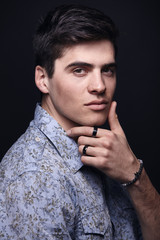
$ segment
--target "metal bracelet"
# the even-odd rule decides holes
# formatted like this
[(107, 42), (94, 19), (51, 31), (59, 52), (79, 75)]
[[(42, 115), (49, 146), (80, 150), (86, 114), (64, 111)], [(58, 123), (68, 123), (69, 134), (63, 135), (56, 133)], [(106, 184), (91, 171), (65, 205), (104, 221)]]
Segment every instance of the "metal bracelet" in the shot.
[(126, 183), (120, 184), (125, 187), (126, 187), (131, 185), (135, 183), (139, 178), (142, 172), (143, 168), (143, 161), (139, 159), (138, 159), (140, 163), (140, 165), (139, 170), (135, 173), (133, 174), (135, 174), (135, 178), (132, 180)]

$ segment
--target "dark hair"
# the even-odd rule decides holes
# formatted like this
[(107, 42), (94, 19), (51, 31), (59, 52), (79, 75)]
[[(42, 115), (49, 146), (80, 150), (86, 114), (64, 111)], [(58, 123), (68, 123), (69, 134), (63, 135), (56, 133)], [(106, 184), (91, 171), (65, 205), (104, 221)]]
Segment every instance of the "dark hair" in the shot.
[(115, 55), (117, 50), (116, 44), (117, 32), (118, 32), (112, 20), (107, 16), (98, 10), (91, 8), (83, 6), (75, 5), (62, 5), (62, 6), (55, 8), (55, 10), (49, 12), (46, 17), (39, 25), (35, 34), (33, 41), (33, 45), (35, 57), (35, 65), (39, 65), (45, 68), (47, 73), (49, 77), (52, 77), (54, 70), (54, 61), (58, 58), (62, 56), (65, 48), (79, 43), (90, 41), (94, 41), (99, 40), (106, 39), (112, 42), (115, 49)]

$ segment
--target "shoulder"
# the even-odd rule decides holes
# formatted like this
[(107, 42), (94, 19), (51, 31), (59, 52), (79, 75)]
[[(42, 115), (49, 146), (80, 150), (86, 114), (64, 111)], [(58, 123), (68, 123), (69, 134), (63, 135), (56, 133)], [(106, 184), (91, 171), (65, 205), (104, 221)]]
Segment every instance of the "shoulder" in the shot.
[(34, 128), (28, 128), (27, 130), (17, 141), (11, 148), (2, 160), (0, 170), (0, 190), (2, 194), (7, 202), (9, 201), (18, 205), (19, 205), (19, 202), (26, 204), (30, 204), (36, 206), (43, 204), (43, 206), (48, 206), (48, 204), (52, 204), (53, 199), (55, 199), (55, 206), (65, 206), (69, 202), (74, 205), (76, 201), (76, 189), (74, 181), (72, 175), (66, 167), (64, 162), (58, 153), (54, 146), (38, 129)]
[(3, 181), (8, 183), (12, 182), (23, 175), (32, 174), (38, 172), (41, 177), (45, 176), (45, 175), (49, 177), (50, 175), (54, 178), (57, 179), (64, 174), (66, 166), (64, 164), (62, 159), (54, 146), (38, 128), (30, 126), (26, 131), (13, 145), (8, 151), (2, 160), (0, 164), (0, 177)]
[(38, 154), (39, 156), (43, 150), (44, 146), (44, 140), (42, 144), (42, 140), (40, 143), (40, 137), (41, 133), (36, 128), (30, 127), (26, 130), (26, 131), (12, 146), (7, 152), (3, 158), (1, 162), (1, 169), (3, 169), (6, 173), (7, 175), (7, 171), (12, 177), (13, 173), (21, 174), (20, 173), (23, 168), (27, 165), (32, 162), (33, 164), (33, 159), (34, 159), (38, 158)]

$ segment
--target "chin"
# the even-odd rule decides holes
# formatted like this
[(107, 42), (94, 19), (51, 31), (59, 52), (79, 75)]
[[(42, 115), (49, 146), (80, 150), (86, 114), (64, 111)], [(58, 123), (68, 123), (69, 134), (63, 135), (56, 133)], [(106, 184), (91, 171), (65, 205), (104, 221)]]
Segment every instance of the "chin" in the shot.
[(72, 121), (73, 123), (74, 121), (75, 125), (84, 126), (91, 126), (89, 127), (97, 126), (101, 126), (105, 124), (107, 119), (107, 115), (108, 115), (106, 112), (102, 114), (97, 114), (83, 115), (85, 114), (81, 115), (78, 119), (73, 118)]
[(99, 119), (101, 118), (97, 119), (92, 120), (94, 119), (87, 121), (83, 124), (81, 125), (88, 126), (92, 126), (90, 127), (97, 126), (101, 126), (105, 124), (107, 119), (106, 117), (104, 118)]

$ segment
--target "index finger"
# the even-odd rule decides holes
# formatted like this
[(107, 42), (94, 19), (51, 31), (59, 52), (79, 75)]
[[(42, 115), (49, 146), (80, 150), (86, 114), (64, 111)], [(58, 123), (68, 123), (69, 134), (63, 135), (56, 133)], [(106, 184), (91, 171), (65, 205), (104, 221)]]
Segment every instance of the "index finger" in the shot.
[[(73, 137), (83, 136), (96, 137), (100, 137), (101, 135), (101, 133), (102, 129), (98, 128), (97, 127), (97, 132), (95, 129), (95, 127), (84, 126), (80, 126), (78, 127), (74, 127), (69, 130), (66, 132), (68, 136)], [(95, 130), (96, 131), (96, 135), (95, 132)], [(105, 131), (107, 131), (106, 129)], [(103, 130), (104, 131), (104, 128)]]

